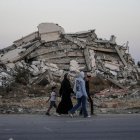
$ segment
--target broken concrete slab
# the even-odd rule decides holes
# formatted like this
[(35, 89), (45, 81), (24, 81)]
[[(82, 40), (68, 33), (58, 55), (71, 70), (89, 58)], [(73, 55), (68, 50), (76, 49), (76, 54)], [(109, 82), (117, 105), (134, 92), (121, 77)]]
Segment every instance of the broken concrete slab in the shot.
[(64, 29), (58, 25), (53, 23), (42, 23), (38, 25), (39, 37), (40, 35), (41, 40), (45, 41), (46, 42), (59, 40), (60, 38), (61, 33), (64, 33)]

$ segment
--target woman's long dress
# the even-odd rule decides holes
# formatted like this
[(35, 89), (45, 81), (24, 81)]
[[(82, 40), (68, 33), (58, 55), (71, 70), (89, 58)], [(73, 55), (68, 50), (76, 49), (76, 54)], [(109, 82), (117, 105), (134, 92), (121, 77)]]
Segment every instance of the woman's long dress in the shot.
[(72, 110), (73, 105), (71, 99), (71, 93), (73, 93), (73, 91), (71, 87), (70, 82), (69, 80), (65, 78), (62, 82), (61, 85), (59, 93), (61, 97), (61, 102), (59, 104), (56, 112), (60, 114), (68, 114), (68, 112), (71, 108)]

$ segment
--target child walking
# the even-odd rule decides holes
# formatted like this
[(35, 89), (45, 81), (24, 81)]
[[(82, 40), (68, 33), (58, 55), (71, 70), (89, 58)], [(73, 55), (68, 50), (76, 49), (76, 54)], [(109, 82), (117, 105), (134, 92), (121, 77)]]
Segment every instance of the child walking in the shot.
[(47, 101), (47, 103), (50, 99), (50, 105), (46, 113), (46, 115), (50, 115), (50, 111), (52, 108), (53, 107), (57, 109), (56, 100), (56, 87), (54, 85), (51, 89), (51, 95)]

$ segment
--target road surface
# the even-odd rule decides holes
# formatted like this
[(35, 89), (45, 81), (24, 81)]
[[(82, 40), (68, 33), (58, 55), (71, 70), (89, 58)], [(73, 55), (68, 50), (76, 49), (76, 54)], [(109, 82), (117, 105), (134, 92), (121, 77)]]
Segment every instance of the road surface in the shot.
[(85, 118), (79, 117), (71, 118), (68, 116), (63, 116), (59, 117), (55, 116), (35, 115), (0, 115), (0, 140), (140, 140), (140, 114), (127, 114), (123, 115), (119, 114), (113, 114), (111, 115), (99, 115), (93, 116), (90, 118)]

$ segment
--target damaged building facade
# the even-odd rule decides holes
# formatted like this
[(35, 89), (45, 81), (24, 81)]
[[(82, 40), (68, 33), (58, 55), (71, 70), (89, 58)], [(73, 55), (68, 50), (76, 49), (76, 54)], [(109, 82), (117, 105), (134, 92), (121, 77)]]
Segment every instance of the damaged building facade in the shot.
[(83, 32), (71, 33), (66, 33), (62, 27), (57, 24), (51, 23), (42, 23), (38, 25), (38, 31), (34, 32), (15, 41), (14, 41), (12, 45), (4, 49), (0, 50), (0, 85), (6, 84), (6, 80), (12, 79), (15, 67), (21, 67), (25, 68), (29, 70), (31, 74), (30, 80), (30, 84), (38, 84), (42, 79), (46, 78), (50, 82), (55, 81), (61, 77), (65, 72), (75, 73), (81, 70), (90, 72), (93, 75), (99, 75), (107, 79), (113, 83), (123, 89), (127, 85), (134, 84), (138, 81), (140, 77), (139, 72), (140, 74), (140, 69), (136, 66), (134, 60), (128, 52), (128, 42), (123, 46), (116, 44), (116, 38), (113, 34), (108, 41), (106, 40), (98, 38), (95, 32), (95, 30), (91, 30)]

